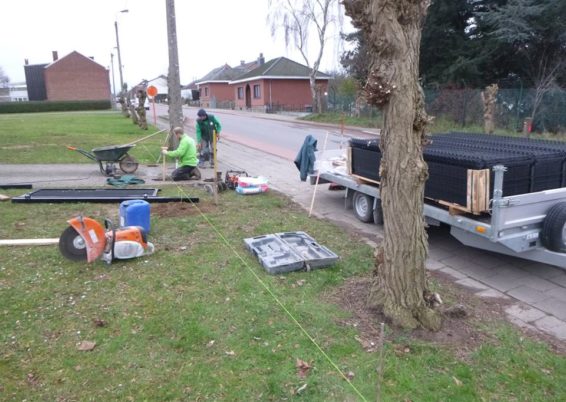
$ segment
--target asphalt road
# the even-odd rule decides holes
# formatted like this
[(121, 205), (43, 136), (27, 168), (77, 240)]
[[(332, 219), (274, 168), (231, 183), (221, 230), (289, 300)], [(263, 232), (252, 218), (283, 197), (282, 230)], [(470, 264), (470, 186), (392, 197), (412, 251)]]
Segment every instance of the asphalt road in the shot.
[[(322, 151), (326, 139), (326, 149), (337, 149), (346, 147), (349, 137), (364, 138), (373, 138), (378, 134), (378, 130), (364, 129), (349, 127), (342, 129), (335, 125), (325, 125), (319, 124), (315, 125), (298, 121), (295, 116), (284, 116), (261, 113), (243, 113), (238, 111), (220, 110), (211, 110), (210, 113), (218, 117), (222, 125), (222, 138), (290, 160), (294, 160), (297, 152), (301, 147), (307, 135), (313, 135), (318, 141), (318, 148)], [(198, 109), (185, 107), (183, 109), (184, 115), (190, 119), (189, 127), (193, 127)], [(157, 115), (167, 114), (167, 105), (156, 104)]]

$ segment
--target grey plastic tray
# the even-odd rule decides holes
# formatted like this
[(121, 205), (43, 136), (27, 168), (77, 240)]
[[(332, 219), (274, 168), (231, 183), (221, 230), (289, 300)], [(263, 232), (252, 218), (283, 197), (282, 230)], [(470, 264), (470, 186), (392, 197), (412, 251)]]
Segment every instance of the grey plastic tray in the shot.
[(337, 261), (339, 257), (327, 248), (318, 244), (314, 239), (304, 232), (285, 232), (283, 233), (272, 234), (243, 239), (246, 246), (258, 259), (267, 272), (271, 274), (276, 274), (300, 270), (305, 268), (310, 269), (318, 268), (330, 265)]

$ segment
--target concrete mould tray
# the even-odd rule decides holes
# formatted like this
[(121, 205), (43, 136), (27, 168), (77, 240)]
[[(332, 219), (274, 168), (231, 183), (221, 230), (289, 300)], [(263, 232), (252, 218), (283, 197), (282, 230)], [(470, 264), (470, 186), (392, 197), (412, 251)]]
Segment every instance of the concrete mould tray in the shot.
[(337, 261), (339, 257), (327, 248), (318, 244), (314, 239), (304, 232), (286, 232), (282, 233), (271, 234), (243, 239), (249, 251), (257, 257), (260, 263), (269, 274), (277, 274), (305, 269), (309, 270), (323, 267), (331, 265)]

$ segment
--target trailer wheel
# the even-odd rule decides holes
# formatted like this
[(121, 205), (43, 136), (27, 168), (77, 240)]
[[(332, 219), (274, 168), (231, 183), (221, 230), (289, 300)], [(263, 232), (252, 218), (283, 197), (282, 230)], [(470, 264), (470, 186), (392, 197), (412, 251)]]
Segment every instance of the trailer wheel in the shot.
[(555, 205), (549, 209), (544, 220), (541, 235), (541, 242), (549, 250), (557, 252), (566, 252), (566, 202), (562, 202)]
[(353, 211), (355, 216), (361, 221), (367, 223), (373, 222), (373, 197), (356, 191), (353, 196)]

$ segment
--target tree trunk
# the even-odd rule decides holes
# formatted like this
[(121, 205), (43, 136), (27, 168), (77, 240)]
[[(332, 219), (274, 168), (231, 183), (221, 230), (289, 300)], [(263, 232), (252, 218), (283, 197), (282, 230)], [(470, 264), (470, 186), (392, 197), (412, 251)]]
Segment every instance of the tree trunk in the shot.
[(148, 129), (147, 121), (146, 117), (145, 102), (147, 95), (145, 90), (139, 90), (137, 95), (138, 99), (138, 106), (137, 110), (139, 119), (138, 124), (141, 129), (146, 130)]
[(495, 120), (495, 113), (496, 99), (498, 91), (498, 84), (493, 84), (486, 87), (484, 91), (481, 92), (481, 98), (483, 102), (484, 106), (484, 132), (487, 134), (493, 134), (495, 127), (494, 118)]
[[(182, 127), (183, 119), (180, 78), (177, 37), (176, 30), (176, 22), (175, 5), (174, 0), (166, 0), (167, 31), (168, 35), (168, 50), (169, 58), (168, 81), (168, 90), (169, 118), (171, 133), (174, 127)], [(169, 149), (175, 149), (179, 145), (175, 135), (169, 135)]]
[(380, 169), (381, 177), (380, 191), (384, 218), (384, 240), (376, 255), (376, 277), (371, 294), (371, 302), (382, 307), (384, 314), (396, 324), (404, 328), (416, 328), (420, 326), (433, 330), (439, 330), (441, 325), (440, 315), (430, 307), (430, 293), (427, 288), (425, 264), (428, 246), (423, 217), (424, 184), (428, 176), (427, 166), (423, 159), (422, 150), (425, 140), (425, 127), (429, 120), (424, 110), (424, 96), (418, 81), (419, 50), (422, 25), (429, 2), (421, 0), (345, 0), (346, 13), (352, 18), (354, 26), (360, 28), (368, 39), (371, 60), (369, 77), (364, 89), (368, 103), (381, 107), (385, 113), (380, 145), (382, 156)]
[(132, 120), (132, 123), (136, 125), (138, 125), (139, 121), (136, 109), (134, 106), (135, 105), (130, 104), (129, 109), (129, 114)]
[(315, 72), (311, 72), (311, 74), (309, 77), (309, 81), (311, 94), (312, 102), (312, 112), (320, 113), (319, 109), (318, 111), (316, 92), (316, 87)]

